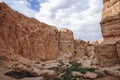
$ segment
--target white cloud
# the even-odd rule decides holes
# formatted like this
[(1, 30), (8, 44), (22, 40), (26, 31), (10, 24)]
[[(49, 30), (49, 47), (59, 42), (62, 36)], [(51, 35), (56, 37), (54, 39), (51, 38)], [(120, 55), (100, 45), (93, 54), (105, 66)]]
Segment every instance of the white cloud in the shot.
[(41, 6), (40, 10), (41, 10), (40, 12), (36, 13), (36, 16), (35, 17), (39, 20), (46, 23), (57, 26), (59, 28), (64, 28), (62, 27), (68, 28), (74, 31), (75, 34), (74, 34), (76, 38), (80, 38), (86, 40), (96, 40), (101, 38), (102, 36), (101, 37), (100, 27), (99, 23), (101, 19), (102, 2), (102, 0), (48, 0), (47, 2), (40, 4)]
[(102, 37), (101, 34), (100, 27), (99, 23), (101, 19), (102, 4), (102, 0), (48, 0), (44, 2), (44, 0), (38, 0), (36, 1), (40, 2), (40, 11), (35, 11), (31, 9), (27, 6), (31, 5), (25, 0), (2, 0), (8, 3), (13, 9), (18, 11), (26, 15), (26, 16), (38, 18), (37, 19), (48, 24), (53, 25), (59, 28), (67, 28), (72, 30), (73, 31), (76, 38), (80, 38), (84, 40), (96, 40), (101, 38)]
[(30, 4), (25, 0), (0, 0), (3, 1), (6, 3), (12, 8), (17, 11), (18, 11), (23, 14), (29, 17), (34, 17), (34, 16), (36, 12), (36, 11), (33, 10), (28, 7)]

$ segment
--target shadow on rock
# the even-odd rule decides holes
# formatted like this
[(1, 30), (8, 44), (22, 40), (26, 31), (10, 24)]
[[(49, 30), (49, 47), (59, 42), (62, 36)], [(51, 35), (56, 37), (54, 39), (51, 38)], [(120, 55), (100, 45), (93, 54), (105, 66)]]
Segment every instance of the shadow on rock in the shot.
[(19, 79), (27, 77), (35, 77), (33, 76), (28, 72), (21, 72), (13, 70), (11, 71), (7, 72), (3, 75), (9, 76), (16, 79)]

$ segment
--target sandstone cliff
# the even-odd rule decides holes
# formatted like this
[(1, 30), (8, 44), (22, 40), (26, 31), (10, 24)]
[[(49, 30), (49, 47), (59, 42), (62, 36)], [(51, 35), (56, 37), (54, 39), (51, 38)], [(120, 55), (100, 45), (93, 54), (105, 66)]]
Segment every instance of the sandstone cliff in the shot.
[(120, 0), (104, 0), (104, 5), (102, 15), (101, 27), (103, 36), (105, 40), (120, 40)]
[(65, 28), (61, 28), (63, 29), (60, 29), (59, 34), (59, 50), (60, 56), (59, 54), (59, 59), (69, 59), (74, 57), (75, 55), (74, 50), (75, 52), (74, 47), (74, 39), (73, 32), (72, 31)]
[(14, 11), (10, 8), (4, 3), (0, 3), (0, 55), (5, 54), (18, 54), (30, 59), (39, 60), (43, 60), (56, 59), (58, 55), (58, 31), (55, 27), (51, 26), (48, 25), (40, 22), (33, 18), (29, 18), (15, 11)]
[(99, 64), (102, 66), (112, 66), (120, 62), (120, 56), (119, 58), (120, 53), (119, 49), (120, 50), (119, 42), (120, 40), (120, 0), (104, 0), (104, 5), (102, 15), (102, 20), (100, 24), (101, 24), (101, 27), (104, 40), (102, 43), (96, 46), (96, 53), (98, 56)]

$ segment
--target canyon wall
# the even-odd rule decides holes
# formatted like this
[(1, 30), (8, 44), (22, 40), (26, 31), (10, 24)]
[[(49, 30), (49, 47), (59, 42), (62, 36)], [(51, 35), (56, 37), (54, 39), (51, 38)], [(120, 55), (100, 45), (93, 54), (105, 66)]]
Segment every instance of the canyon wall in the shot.
[(104, 0), (104, 6), (102, 16), (101, 25), (101, 29), (103, 36), (104, 40), (101, 44), (101, 41), (97, 41), (93, 43), (86, 42), (81, 40), (74, 40), (73, 32), (70, 30), (64, 28), (59, 30), (56, 27), (48, 25), (44, 23), (40, 22), (33, 18), (29, 18), (15, 11), (10, 8), (4, 3), (0, 3), (0, 59), (8, 58), (5, 56), (9, 55), (13, 55), (15, 54), (20, 55), (26, 58), (34, 60), (45, 60), (64, 59), (70, 59), (77, 58), (75, 59), (84, 58), (84, 56), (86, 56), (92, 61), (94, 62), (95, 60), (98, 61), (101, 66), (112, 66), (119, 63), (120, 61), (120, 6), (118, 5), (120, 2), (119, 0)]
[(72, 31), (65, 28), (61, 28), (63, 29), (60, 29), (59, 34), (59, 52), (60, 56), (59, 54), (59, 59), (69, 59), (74, 57), (75, 56), (74, 49), (74, 39), (73, 32)]
[(120, 40), (120, 0), (104, 0), (104, 5), (102, 15), (101, 27), (103, 36), (104, 38), (104, 40)]
[(100, 25), (101, 23), (101, 30), (103, 35), (104, 41), (100, 44), (96, 46), (96, 54), (98, 54), (99, 65), (100, 64), (102, 66), (112, 66), (120, 62), (120, 44), (119, 46), (120, 38), (120, 0), (105, 0), (103, 1), (104, 5), (102, 15), (102, 19)]
[[(71, 59), (75, 57), (76, 56), (79, 58), (81, 58), (86, 55), (86, 48), (88, 44), (84, 41), (78, 40), (74, 40), (73, 32), (70, 30), (64, 28), (59, 30), (59, 32), (56, 28), (56, 27), (48, 25), (44, 23), (40, 22), (33, 18), (29, 18), (13, 10), (4, 3), (0, 3), (0, 56), (6, 55), (12, 55), (17, 54), (29, 59), (36, 60), (44, 60), (63, 59)], [(3, 56), (5, 57), (7, 56)]]
[(4, 3), (0, 3), (0, 55), (5, 54), (18, 54), (30, 59), (37, 60), (45, 60), (56, 59), (58, 55), (59, 51), (58, 46), (58, 37), (59, 33), (57, 29), (55, 27), (47, 25), (47, 24), (40, 22), (33, 18), (29, 18), (15, 11), (14, 11), (10, 8)]

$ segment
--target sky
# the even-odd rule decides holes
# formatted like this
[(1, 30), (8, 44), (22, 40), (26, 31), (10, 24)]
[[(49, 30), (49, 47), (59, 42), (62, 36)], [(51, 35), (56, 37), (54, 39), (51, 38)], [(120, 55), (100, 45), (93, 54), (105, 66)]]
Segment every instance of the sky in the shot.
[(46, 23), (50, 25), (56, 26), (58, 29), (63, 28), (67, 28), (73, 31), (74, 33), (74, 37), (77, 39), (81, 39), (87, 41), (93, 41), (98, 40), (102, 38), (101, 30), (100, 26), (101, 16), (103, 5), (103, 1), (101, 0), (0, 0), (0, 2), (4, 2), (3, 1), (8, 4), (11, 8), (29, 17), (33, 17), (37, 19), (42, 22)]

